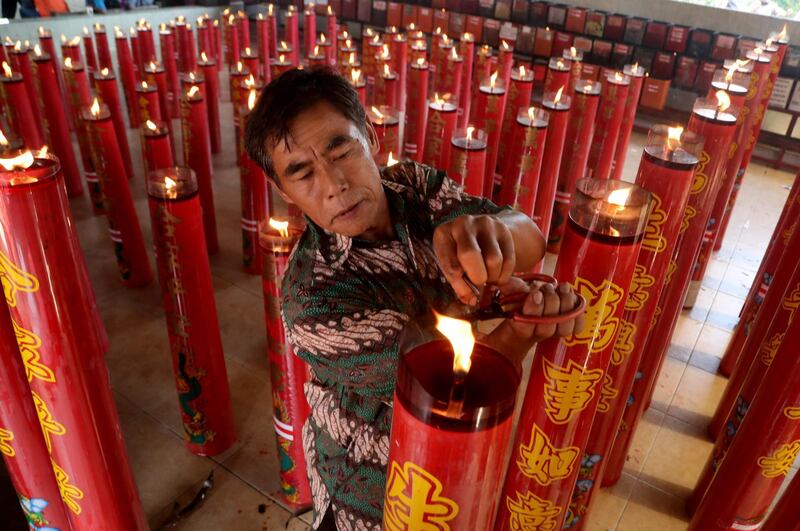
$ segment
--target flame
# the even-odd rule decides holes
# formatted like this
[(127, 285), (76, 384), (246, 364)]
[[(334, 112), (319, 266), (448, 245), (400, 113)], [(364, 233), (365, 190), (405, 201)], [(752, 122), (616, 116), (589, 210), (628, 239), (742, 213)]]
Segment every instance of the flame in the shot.
[(356, 63), (356, 56), (355, 52), (351, 52), (349, 58), (349, 64), (351, 65), (355, 65)]
[(387, 60), (391, 57), (390, 56), (389, 48), (388, 44), (383, 44), (382, 48), (381, 57), (382, 59)]
[(268, 7), (268, 16), (273, 16), (274, 12), (274, 6), (273, 4), (269, 4)]
[(639, 65), (638, 61), (634, 63), (632, 69), (635, 74), (638, 71)]
[(350, 38), (350, 35), (346, 28), (342, 32), (342, 36), (347, 40), (351, 39)]
[(257, 19), (261, 21), (261, 20), (265, 20), (263, 13), (258, 13), (257, 15)]
[(154, 61), (150, 61), (149, 66), (150, 70), (152, 71), (156, 71), (158, 68), (158, 64)]
[(450, 42), (450, 40), (447, 34), (446, 33), (441, 35), (441, 45), (444, 46), (448, 46)]
[(251, 74), (244, 80), (244, 85), (247, 89), (251, 89), (255, 87), (255, 81), (254, 76), (255, 75)]
[(34, 47), (34, 53), (37, 57), (41, 57), (42, 55), (42, 51), (38, 43)]
[(408, 30), (413, 31), (416, 29), (416, 26), (414, 22), (411, 22), (408, 26)]
[(100, 104), (99, 99), (95, 96), (93, 100), (93, 102), (90, 108), (90, 111), (93, 116), (99, 116), (100, 110)]
[(352, 42), (350, 38), (346, 38), (345, 41), (345, 47), (348, 49), (352, 48)]
[(319, 40), (320, 43), (326, 43), (326, 38), (325, 33), (320, 33)]
[(759, 46), (760, 47), (756, 47), (753, 51), (756, 56), (760, 56), (763, 52), (763, 48)]
[(166, 31), (167, 29), (166, 25), (165, 23), (161, 23), (159, 26), (159, 30), (162, 31)]
[(624, 80), (624, 76), (621, 72), (617, 71), (615, 73), (615, 81), (620, 82), (621, 82)]
[(279, 57), (279, 63), (283, 64), (283, 63), (287, 62), (285, 60), (285, 56), (284, 54), (280, 54)]
[(47, 145), (43, 145), (38, 151), (35, 156), (35, 157), (40, 158), (47, 156), (48, 152), (48, 147)]
[(289, 237), (289, 221), (283, 221), (270, 217), (268, 223), (270, 227), (278, 231), (281, 237), (285, 238)]
[(166, 189), (167, 193), (168, 196), (172, 196), (174, 188), (177, 186), (177, 181), (176, 181), (168, 176), (165, 176), (164, 184)]
[(437, 91), (436, 93), (435, 91), (434, 98), (434, 102), (438, 104), (442, 104), (446, 101), (442, 98), (441, 98)]
[(571, 45), (570, 50), (570, 55), (572, 58), (576, 58), (577, 56), (577, 51), (575, 47)]
[[(668, 127), (668, 131), (667, 146), (668, 150), (672, 151), (678, 146), (680, 145), (680, 141), (684, 128), (680, 126), (675, 127)], [(675, 141), (676, 145), (672, 143)]]
[(383, 67), (383, 74), (385, 78), (387, 78), (391, 77), (391, 70), (388, 65), (389, 64), (384, 64)]
[(35, 161), (33, 153), (29, 150), (24, 151), (26, 152), (12, 158), (0, 158), (0, 165), (7, 171), (22, 170), (31, 166)]
[(380, 35), (376, 34), (375, 34), (372, 39), (372, 42), (377, 44), (378, 43), (380, 42)]
[(510, 46), (508, 44), (505, 40), (502, 40), (501, 43), (502, 48), (505, 50), (510, 50)]
[(6, 61), (2, 61), (2, 66), (4, 73), (5, 77), (9, 78), (13, 77), (13, 71), (9, 65)]
[(394, 159), (392, 151), (391, 150), (388, 154), (387, 164), (386, 165), (387, 167), (392, 166), (398, 163), (398, 162), (399, 161)]
[(198, 95), (200, 88), (196, 85), (194, 85), (187, 91), (187, 95), (189, 98), (193, 98), (197, 93)]
[(780, 42), (782, 42), (786, 39), (787, 31), (787, 24), (784, 24), (783, 28), (782, 28), (781, 32), (776, 35), (776, 39)]
[(13, 48), (15, 52), (21, 52), (22, 48), (22, 42), (19, 40), (17, 40)]
[(327, 8), (327, 13), (328, 15), (332, 15), (334, 14), (331, 5), (328, 5)]
[(78, 46), (80, 43), (80, 38), (78, 35), (68, 42), (72, 46)]
[(380, 111), (377, 107), (373, 106), (371, 106), (372, 113), (373, 112), (376, 116), (377, 118), (382, 119), (384, 118), (384, 114), (380, 112)]
[(279, 45), (280, 49), (284, 50), (288, 50), (289, 48), (287, 43), (283, 40), (281, 40)]
[[(124, 38), (125, 38), (125, 35), (124, 34), (118, 26), (115, 26), (114, 30), (115, 32), (115, 38), (119, 39)], [(63, 39), (63, 34), (62, 37)]]
[(563, 92), (565, 87), (561, 86), (556, 93), (554, 100), (554, 104), (556, 104), (560, 102), (562, 97)]
[(419, 67), (423, 67), (425, 64), (425, 58), (421, 57), (419, 57), (416, 62)]
[(73, 67), (72, 59), (71, 57), (68, 57), (64, 58), (64, 64), (65, 68), (72, 69)]
[(242, 62), (237, 60), (236, 69), (238, 73), (242, 73), (243, 71), (244, 66)]
[(475, 126), (468, 126), (466, 130), (467, 135), (466, 139), (469, 143), (473, 138), (473, 134), (475, 130)]
[(6, 137), (3, 133), (1, 129), (0, 131), (0, 145), (7, 147), (9, 144), (9, 143)]
[(319, 54), (319, 45), (315, 45), (314, 48), (313, 55), (318, 56)]
[(737, 59), (735, 62), (736, 66), (741, 70), (742, 70), (750, 63), (750, 59)]
[(493, 89), (495, 86), (498, 75), (498, 71), (495, 71), (490, 77), (490, 87)]
[(235, 24), (235, 16), (232, 14), (230, 14), (228, 20), (228, 24), (231, 25)]
[(565, 64), (562, 58), (558, 58), (557, 61), (557, 66), (559, 69), (563, 69), (565, 66)]
[[(62, 33), (60, 37), (62, 45), (65, 45), (67, 42), (66, 36), (63, 34)], [(8, 40), (8, 37), (7, 38)]]
[(474, 40), (474, 36), (469, 32), (464, 32), (462, 35), (461, 40), (464, 41), (470, 41)]
[(38, 29), (38, 34), (42, 37), (46, 36), (46, 30), (43, 26), (39, 26)]
[(367, 37), (370, 37), (375, 34), (371, 27), (367, 27), (364, 33)]
[(104, 77), (109, 75), (109, 69), (106, 67), (105, 67), (101, 69), (101, 75)]
[(142, 81), (141, 84), (141, 88), (144, 89), (148, 89), (149, 87), (146, 81)]
[(715, 95), (717, 102), (717, 111), (722, 112), (728, 109), (731, 104), (731, 100), (729, 96), (726, 91), (721, 90), (717, 90)]
[(145, 124), (148, 129), (154, 132), (156, 132), (158, 131), (158, 127), (155, 123), (148, 119)]
[(82, 28), (85, 36), (89, 36), (89, 31), (87, 26), (85, 26)]
[(532, 106), (528, 108), (528, 116), (532, 126), (533, 122), (534, 124), (535, 118), (536, 108)]
[(631, 188), (625, 188), (623, 189), (618, 189), (611, 192), (608, 196), (606, 200), (609, 204), (615, 205), (621, 207), (625, 207), (633, 189)]
[(250, 90), (247, 102), (248, 110), (252, 111), (254, 109), (256, 102), (257, 96), (257, 92), (255, 88), (250, 89)]
[(252, 54), (251, 49), (250, 47), (245, 47), (245, 55), (250, 56)]
[(436, 313), (437, 322), (436, 327), (438, 331), (448, 339), (452, 346), (454, 354), (454, 371), (462, 376), (469, 372), (471, 365), (471, 356), (474, 348), (475, 342), (471, 323), (467, 321), (451, 318)]
[(733, 79), (734, 73), (737, 71), (738, 67), (738, 61), (730, 65), (726, 72), (725, 78), (725, 82), (730, 84)]
[(457, 61), (459, 58), (458, 54), (455, 47), (451, 48), (451, 58), (453, 61)]
[(356, 85), (360, 82), (361, 78), (361, 70), (359, 69), (352, 69), (351, 72), (351, 79), (353, 84)]

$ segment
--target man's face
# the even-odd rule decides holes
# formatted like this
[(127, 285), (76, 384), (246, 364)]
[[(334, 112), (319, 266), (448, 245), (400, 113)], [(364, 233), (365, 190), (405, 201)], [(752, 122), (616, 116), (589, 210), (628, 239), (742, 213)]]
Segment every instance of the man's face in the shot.
[(349, 120), (328, 103), (323, 101), (301, 113), (291, 122), (288, 146), (281, 142), (273, 148), (271, 154), (279, 183), (281, 196), (299, 208), (323, 229), (346, 236), (376, 239), (382, 236), (390, 223), (385, 195), (373, 156), (378, 147), (374, 132), (370, 129), (367, 137)]

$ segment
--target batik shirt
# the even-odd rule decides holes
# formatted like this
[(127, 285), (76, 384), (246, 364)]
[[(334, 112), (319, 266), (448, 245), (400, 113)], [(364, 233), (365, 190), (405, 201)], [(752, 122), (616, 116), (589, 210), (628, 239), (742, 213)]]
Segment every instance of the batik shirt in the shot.
[(402, 163), (383, 170), (382, 176), (396, 239), (384, 241), (365, 241), (328, 232), (310, 222), (294, 251), (282, 287), (282, 312), (289, 338), (296, 354), (310, 365), (312, 377), (304, 389), (312, 412), (303, 430), (303, 441), (314, 502), (316, 528), (330, 506), (339, 530), (379, 530), (381, 525), (395, 377), (402, 333), (408, 323), (430, 313), (430, 307), (443, 308), (456, 297), (440, 270), (431, 244), (435, 227), (463, 214), (496, 214), (500, 209), (491, 202), (464, 194), (461, 187), (438, 170), (413, 163)]

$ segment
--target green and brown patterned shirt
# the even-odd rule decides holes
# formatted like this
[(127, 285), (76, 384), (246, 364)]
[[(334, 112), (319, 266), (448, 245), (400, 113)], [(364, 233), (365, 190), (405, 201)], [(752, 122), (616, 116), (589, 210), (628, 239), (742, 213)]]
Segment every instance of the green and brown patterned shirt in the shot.
[(310, 222), (293, 253), (282, 287), (282, 312), (290, 340), (297, 355), (310, 364), (313, 379), (304, 388), (312, 413), (302, 433), (314, 501), (316, 529), (329, 506), (333, 510), (338, 530), (377, 530), (381, 527), (395, 376), (399, 351), (399, 339), (407, 323), (429, 313), (430, 303), (441, 309), (455, 299), (454, 292), (441, 273), (431, 244), (435, 226), (464, 214), (492, 214), (502, 210), (489, 201), (464, 194), (461, 187), (440, 171), (414, 163), (401, 163), (383, 170), (382, 178), (397, 239), (386, 241), (364, 241), (328, 232)]

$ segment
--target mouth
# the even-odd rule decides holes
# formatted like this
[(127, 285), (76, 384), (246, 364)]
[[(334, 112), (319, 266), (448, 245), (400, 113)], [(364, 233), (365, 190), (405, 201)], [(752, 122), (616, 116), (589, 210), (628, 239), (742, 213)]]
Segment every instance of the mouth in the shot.
[(364, 201), (363, 199), (350, 206), (336, 214), (331, 222), (347, 221), (353, 219), (358, 213)]

